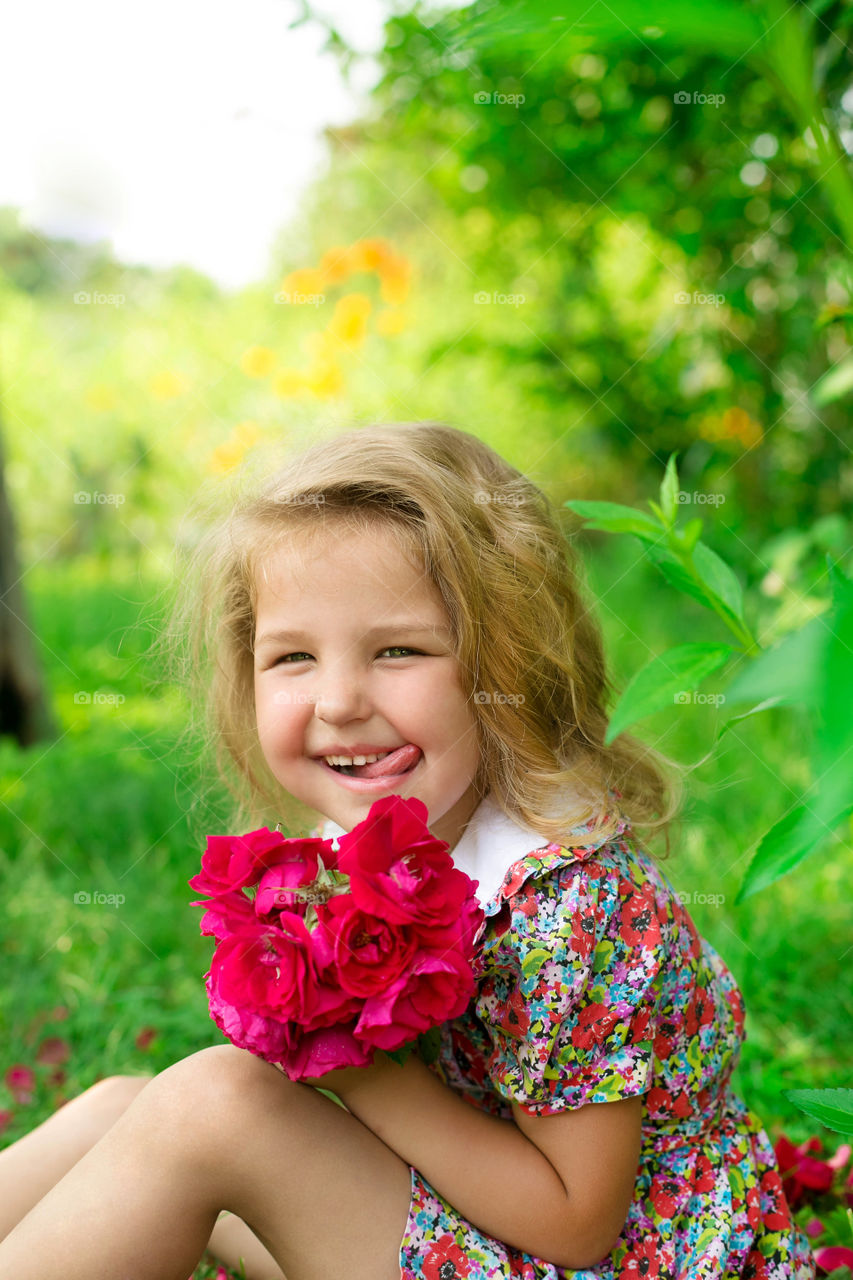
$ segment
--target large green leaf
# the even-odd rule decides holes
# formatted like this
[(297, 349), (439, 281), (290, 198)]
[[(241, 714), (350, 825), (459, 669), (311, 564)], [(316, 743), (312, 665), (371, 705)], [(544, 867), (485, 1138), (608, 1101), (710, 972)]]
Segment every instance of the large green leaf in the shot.
[[(702, 576), (701, 582), (693, 577), (678, 558), (668, 548), (654, 545), (648, 547), (647, 554), (672, 586), (695, 599), (706, 607), (719, 610), (737, 624), (742, 624), (742, 607), (737, 610), (731, 607), (729, 600), (739, 603), (730, 581), (718, 569), (724, 562), (699, 541), (693, 551), (695, 568)], [(703, 546), (706, 554), (696, 552)]]
[(513, 0), (496, 5), (493, 0), (480, 0), (466, 9), (448, 16), (434, 29), (454, 47), (478, 46), (513, 49), (536, 47), (544, 58), (553, 51), (554, 58), (564, 58), (570, 42), (621, 44), (639, 42), (647, 45), (661, 42), (742, 56), (762, 39), (763, 29), (757, 12), (734, 0), (620, 0), (616, 3), (595, 0)]
[(801, 704), (814, 707), (820, 700), (820, 670), (828, 642), (829, 633), (825, 617), (819, 617), (782, 639), (774, 648), (766, 650), (732, 681), (725, 691), (727, 702), (756, 701), (765, 702), (771, 699), (788, 704)]
[(784, 1095), (802, 1110), (833, 1131), (845, 1134), (853, 1134), (853, 1089), (828, 1088), (818, 1090), (808, 1089), (783, 1091)]
[(699, 541), (693, 551), (693, 564), (703, 581), (714, 596), (724, 604), (729, 612), (738, 619), (743, 622), (743, 595), (741, 585), (735, 574), (728, 564), (707, 545)]
[(735, 652), (730, 646), (719, 644), (687, 643), (672, 648), (654, 658), (634, 675), (616, 705), (605, 735), (605, 745), (609, 745), (617, 735), (642, 718), (665, 707), (691, 700), (690, 696), (701, 681), (725, 662)]
[(630, 533), (648, 541), (656, 542), (664, 536), (664, 529), (654, 518), (641, 510), (620, 504), (603, 501), (569, 500), (564, 505), (585, 519), (587, 528), (614, 533)]
[(853, 799), (849, 805), (832, 816), (829, 822), (823, 821), (814, 809), (806, 804), (797, 805), (779, 820), (762, 838), (735, 898), (736, 905), (778, 880), (805, 859), (853, 810)]

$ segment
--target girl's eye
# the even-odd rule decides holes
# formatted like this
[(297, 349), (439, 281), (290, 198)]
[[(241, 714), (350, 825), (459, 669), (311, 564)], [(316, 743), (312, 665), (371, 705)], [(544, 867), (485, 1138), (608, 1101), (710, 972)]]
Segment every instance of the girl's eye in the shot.
[[(301, 660), (310, 658), (311, 655), (305, 652), (294, 652), (294, 653), (283, 655), (277, 659), (274, 665), (281, 663), (290, 663), (291, 660)], [(403, 646), (390, 646), (381, 652), (386, 653), (394, 651), (406, 655), (419, 653), (419, 651)]]

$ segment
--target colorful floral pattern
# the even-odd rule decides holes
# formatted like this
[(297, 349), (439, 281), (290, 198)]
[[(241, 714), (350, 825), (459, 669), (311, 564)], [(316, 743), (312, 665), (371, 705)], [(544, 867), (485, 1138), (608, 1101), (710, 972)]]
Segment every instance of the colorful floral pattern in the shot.
[(594, 1268), (570, 1271), (514, 1249), (480, 1232), (411, 1168), (412, 1200), (400, 1254), (401, 1280), (564, 1280), (568, 1277), (614, 1279), (763, 1277), (769, 1280), (805, 1280), (816, 1275), (808, 1239), (793, 1225), (772, 1147), (759, 1118), (732, 1092), (729, 1081), (744, 1038), (744, 1009), (739, 987), (718, 954), (699, 934), (667, 878), (621, 822), (614, 836), (598, 840), (591, 822), (575, 830), (590, 837), (580, 848), (546, 845), (511, 866), (500, 889), (486, 906), (475, 965), (478, 989), (465, 1014), (443, 1025), (440, 1055), (433, 1068), (443, 1081), (478, 1107), (509, 1118), (512, 1100), (533, 1116), (643, 1094), (643, 1143), (634, 1195), (620, 1238), (609, 1256)]

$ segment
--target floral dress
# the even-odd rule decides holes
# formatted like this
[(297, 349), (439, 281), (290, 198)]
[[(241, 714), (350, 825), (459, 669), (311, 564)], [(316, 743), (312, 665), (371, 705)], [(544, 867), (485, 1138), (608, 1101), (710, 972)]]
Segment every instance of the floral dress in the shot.
[(642, 1144), (632, 1203), (616, 1246), (593, 1268), (570, 1271), (515, 1249), (481, 1232), (443, 1199), (415, 1168), (411, 1168), (411, 1206), (400, 1250), (401, 1280), (542, 1280), (688, 1277), (693, 1280), (739, 1276), (785, 1280), (815, 1277), (815, 1263), (806, 1237), (793, 1225), (772, 1146), (759, 1118), (732, 1092), (729, 1082), (744, 1038), (744, 1007), (736, 981), (715, 950), (700, 936), (668, 880), (621, 822), (614, 836), (598, 840), (590, 822), (574, 829), (590, 841), (573, 849), (550, 843), (512, 863), (499, 890), (487, 901), (475, 964), (477, 991), (464, 1015), (443, 1025), (440, 1054), (432, 1069), (473, 1105), (509, 1119), (511, 1099), (533, 1116), (643, 1094)]

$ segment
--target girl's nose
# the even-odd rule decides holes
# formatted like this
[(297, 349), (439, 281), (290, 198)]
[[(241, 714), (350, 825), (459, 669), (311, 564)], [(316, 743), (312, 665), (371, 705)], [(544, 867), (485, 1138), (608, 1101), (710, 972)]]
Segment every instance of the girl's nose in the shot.
[(367, 696), (362, 682), (352, 674), (339, 673), (330, 673), (318, 680), (314, 690), (314, 713), (317, 718), (330, 723), (342, 723), (352, 719), (364, 718), (367, 713)]

